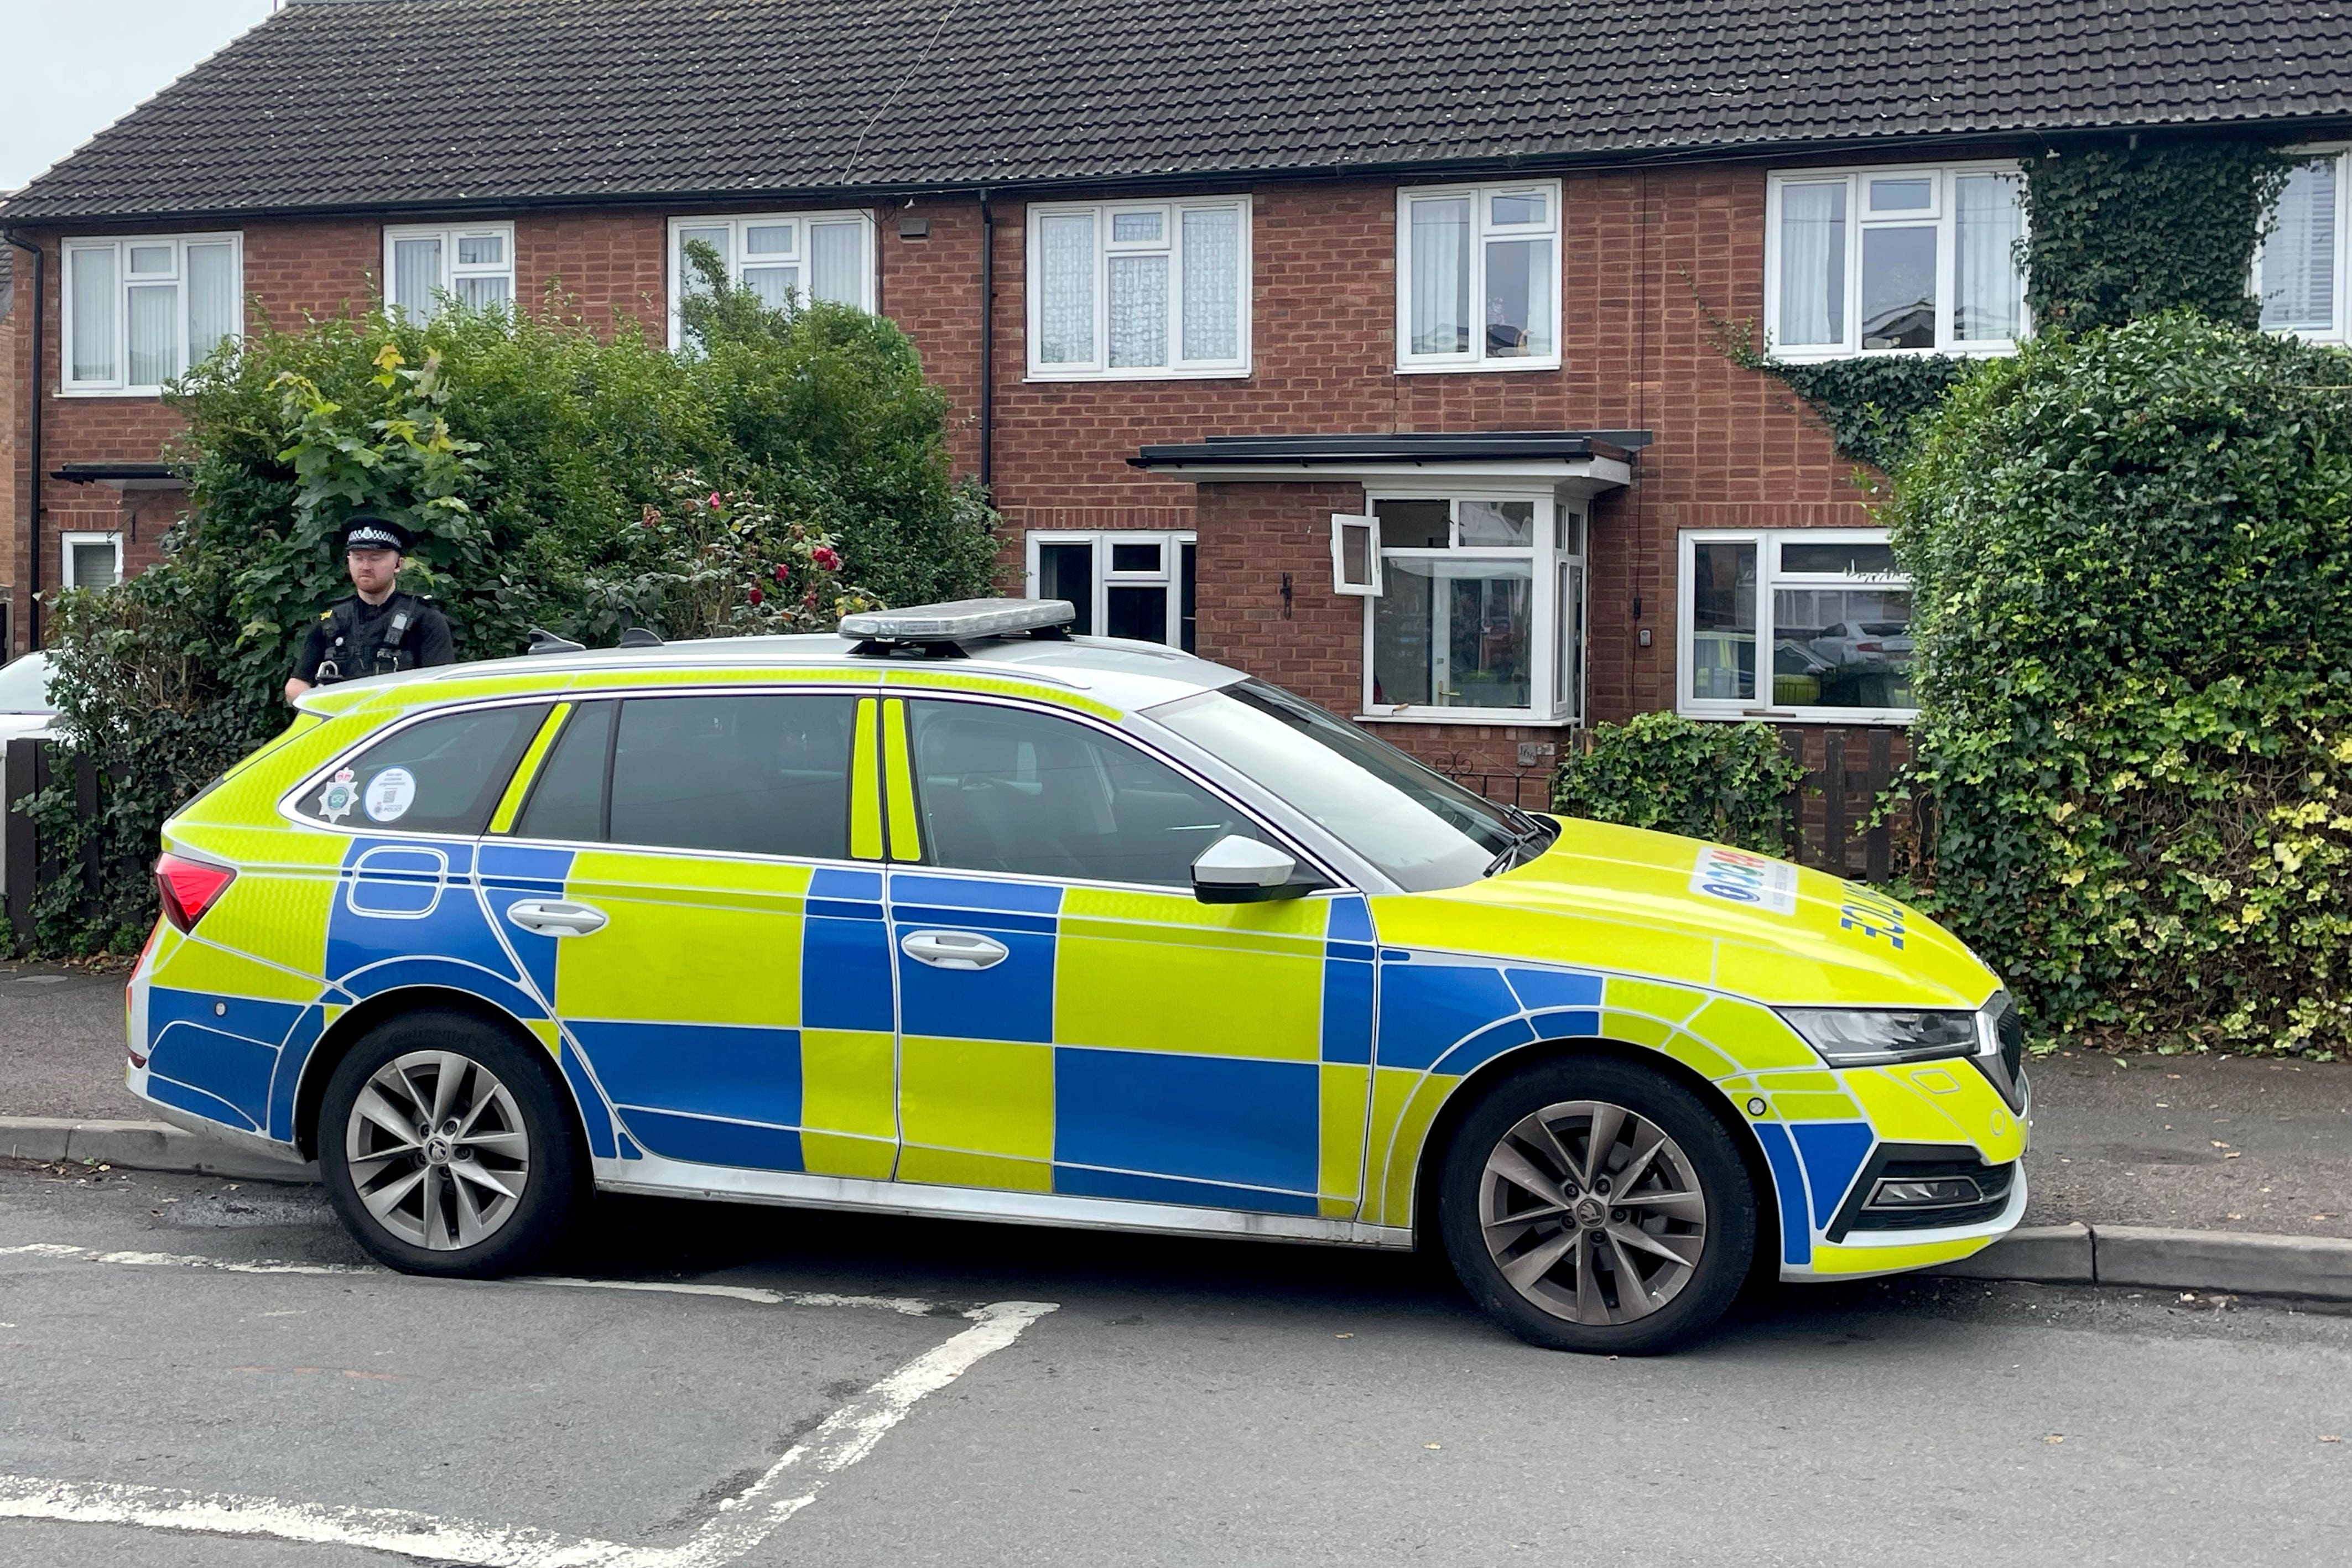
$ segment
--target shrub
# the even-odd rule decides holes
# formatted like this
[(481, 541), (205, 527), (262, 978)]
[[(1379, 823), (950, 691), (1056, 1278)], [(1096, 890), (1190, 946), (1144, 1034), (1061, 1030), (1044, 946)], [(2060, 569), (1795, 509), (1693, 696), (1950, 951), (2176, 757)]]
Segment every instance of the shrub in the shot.
[(1916, 597), (1916, 782), (1940, 800), (1930, 903), (2021, 994), (2042, 1034), (2102, 1041), (2334, 1053), (2352, 1045), (2352, 355), (2175, 313), (2075, 339), (2041, 339), (1963, 382), (1900, 472), (1891, 524)]
[(1563, 814), (1681, 834), (1775, 855), (1788, 854), (1792, 827), (1787, 812), (1790, 795), (1802, 777), (1802, 768), (1782, 749), (1777, 731), (1768, 725), (1701, 723), (1669, 713), (1649, 713), (1620, 725), (1601, 724), (1590, 730), (1590, 745), (1563, 760), (1553, 780), (1553, 804)]
[[(32, 940), (46, 950), (88, 950), (152, 920), (147, 873), (162, 821), (197, 787), (286, 722), (280, 692), (300, 640), (322, 607), (350, 591), (333, 541), (341, 520), (361, 508), (398, 516), (417, 532), (403, 585), (437, 597), (463, 659), (520, 652), (530, 625), (608, 644), (630, 623), (677, 637), (824, 629), (856, 607), (987, 592), (994, 517), (973, 489), (950, 479), (943, 402), (897, 327), (847, 308), (814, 302), (786, 315), (710, 271), (688, 308), (697, 347), (673, 355), (625, 319), (600, 333), (551, 301), (541, 314), (449, 308), (428, 325), (375, 315), (259, 329), (175, 388), (192, 512), (167, 535), (160, 564), (117, 588), (62, 594), (52, 627), (64, 741), (60, 780), (33, 805), (47, 851), (65, 865), (96, 862), (96, 894), (68, 876), (41, 890)], [(73, 809), (73, 764), (87, 756), (111, 778), (105, 810), (89, 821)]]

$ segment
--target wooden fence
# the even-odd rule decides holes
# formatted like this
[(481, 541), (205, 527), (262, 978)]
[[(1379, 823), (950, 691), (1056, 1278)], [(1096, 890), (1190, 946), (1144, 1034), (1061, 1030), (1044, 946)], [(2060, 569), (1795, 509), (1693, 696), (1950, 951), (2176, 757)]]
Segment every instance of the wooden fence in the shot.
[[(1920, 846), (1931, 839), (1928, 802), (1919, 800), (1889, 813), (1885, 821), (1873, 821), (1880, 799), (1909, 758), (1907, 734), (1885, 726), (1780, 726), (1781, 747), (1805, 771), (1788, 797), (1789, 856), (1801, 863), (1859, 880), (1884, 881), (1893, 873), (1916, 867)], [(1449, 776), (1490, 800), (1530, 810), (1548, 809), (1552, 768), (1549, 766), (1510, 772), (1448, 770)]]
[[(78, 871), (86, 893), (96, 899), (100, 872), (98, 843), (92, 841), (79, 868), (65, 866), (54, 852), (42, 846), (34, 820), (22, 809), (32, 796), (52, 784), (54, 743), (41, 738), (18, 737), (8, 739), (0, 767), (0, 807), (5, 807), (5, 824), (0, 824), (0, 904), (20, 948), (33, 930), (33, 910), (37, 890), (58, 878)], [(75, 768), (77, 811), (93, 817), (101, 810), (100, 772), (93, 761), (83, 758)]]

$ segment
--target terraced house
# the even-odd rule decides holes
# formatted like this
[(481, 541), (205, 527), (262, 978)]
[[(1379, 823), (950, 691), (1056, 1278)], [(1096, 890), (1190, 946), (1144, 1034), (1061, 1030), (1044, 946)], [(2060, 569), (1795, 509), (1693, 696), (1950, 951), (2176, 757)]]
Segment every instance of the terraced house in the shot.
[(158, 388), (247, 323), (384, 300), (421, 313), (446, 297), (538, 308), (551, 291), (674, 327), (684, 244), (705, 239), (755, 288), (856, 303), (898, 320), (956, 407), (956, 457), (1003, 508), (1005, 582), (1075, 601), (1091, 630), (1179, 643), (1276, 680), (1493, 789), (1538, 778), (1572, 726), (1656, 709), (1817, 725), (1898, 725), (1908, 716), (1908, 595), (1845, 459), (1782, 382), (1726, 353), (1726, 325), (1749, 324), (1780, 358), (2004, 352), (2032, 328), (2017, 264), (2022, 163), (2089, 140), (2256, 133), (2309, 150), (2250, 282), (2280, 328), (2344, 336), (2352, 13), (2319, 0), (1664, 0), (1639, 8), (1580, 0), (1021, 0), (895, 7), (836, 1), (296, 0), (0, 206), (16, 246), (11, 347), (12, 644), (37, 641), (41, 593), (139, 570), (184, 498), (160, 456), (173, 423)]

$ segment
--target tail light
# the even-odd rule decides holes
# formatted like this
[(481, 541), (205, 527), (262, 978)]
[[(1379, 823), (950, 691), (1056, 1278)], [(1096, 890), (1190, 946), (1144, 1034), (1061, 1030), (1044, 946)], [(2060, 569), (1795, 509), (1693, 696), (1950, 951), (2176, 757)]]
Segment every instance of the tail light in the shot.
[(190, 932), (235, 880), (236, 873), (231, 868), (186, 859), (165, 852), (156, 862), (155, 874), (163, 915), (179, 932)]
[(1875, 642), (1861, 642), (1856, 644), (1857, 652), (1865, 653), (1880, 653), (1884, 651), (1883, 643)]

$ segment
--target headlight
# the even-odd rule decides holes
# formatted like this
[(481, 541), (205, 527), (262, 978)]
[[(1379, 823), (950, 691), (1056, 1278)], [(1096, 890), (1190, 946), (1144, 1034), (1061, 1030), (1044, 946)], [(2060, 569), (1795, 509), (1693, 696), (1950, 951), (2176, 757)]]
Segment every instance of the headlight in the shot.
[(1981, 1048), (1977, 1014), (1971, 1011), (1827, 1009), (1784, 1009), (1780, 1015), (1832, 1066), (1845, 1067), (1973, 1055)]

